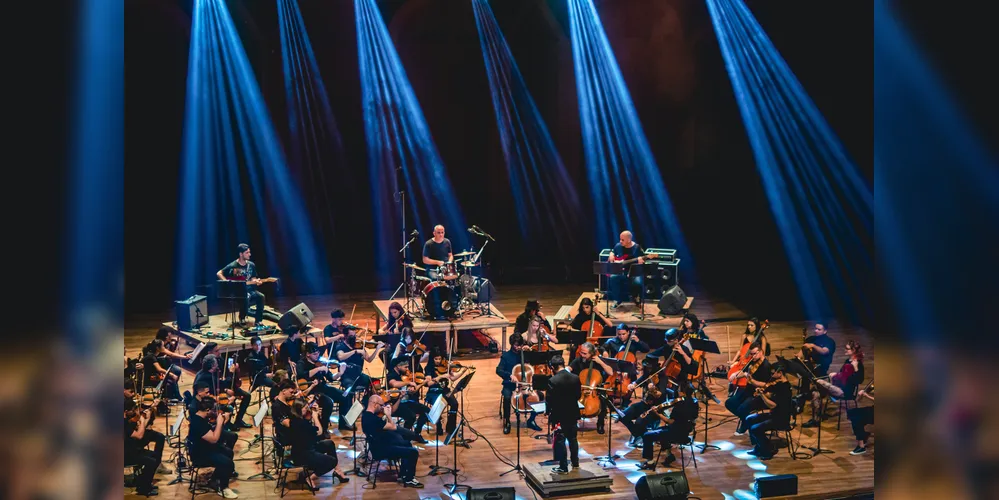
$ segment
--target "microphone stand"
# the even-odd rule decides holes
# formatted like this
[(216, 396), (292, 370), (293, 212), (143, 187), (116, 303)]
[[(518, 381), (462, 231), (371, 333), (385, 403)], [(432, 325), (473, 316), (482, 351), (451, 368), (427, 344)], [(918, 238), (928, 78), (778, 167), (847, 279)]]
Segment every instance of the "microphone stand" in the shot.
[[(390, 297), (388, 300), (394, 300), (398, 294), (401, 289), (406, 288), (406, 293), (407, 303), (410, 297), (408, 288), (406, 285), (408, 281), (406, 268), (404, 266), (403, 273), (403, 279), (401, 283)], [(405, 253), (404, 253), (411, 244), (416, 241), (417, 237), (414, 235), (409, 241), (405, 243), (398, 253), (403, 253), (403, 259), (405, 263)]]
[[(595, 457), (598, 463), (603, 462), (606, 464), (608, 463), (615, 466), (617, 465), (615, 459), (621, 458), (612, 452), (611, 445), (611, 440), (613, 432), (613, 420), (609, 411), (606, 414), (609, 423), (607, 429), (607, 440), (608, 452), (606, 456)], [(611, 402), (609, 397), (604, 394), (598, 393), (598, 397), (608, 405), (616, 413), (621, 413), (621, 411)]]

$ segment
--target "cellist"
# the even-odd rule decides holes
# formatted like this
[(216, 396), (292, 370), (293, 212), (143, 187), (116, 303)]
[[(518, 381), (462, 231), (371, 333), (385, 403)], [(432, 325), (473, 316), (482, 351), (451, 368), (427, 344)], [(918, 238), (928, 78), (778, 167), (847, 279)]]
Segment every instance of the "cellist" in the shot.
[[(666, 343), (661, 347), (649, 353), (649, 357), (664, 358), (670, 358), (666, 368), (662, 373), (678, 382), (688, 380), (690, 376), (697, 372), (698, 364), (692, 357), (692, 350), (684, 343), (679, 341), (684, 337), (681, 332), (674, 327), (665, 332)], [(676, 392), (668, 388), (665, 392), (669, 399), (677, 397)]]
[[(646, 342), (640, 340), (635, 332), (629, 329), (627, 325), (623, 323), (617, 325), (615, 337), (606, 341), (603, 346), (604, 350), (609, 357), (614, 357), (618, 359), (628, 359), (626, 354), (630, 353), (637, 358), (637, 353), (647, 353), (651, 350)], [(637, 362), (633, 362), (633, 366), (628, 373), (629, 380), (634, 381), (637, 379)], [(630, 402), (630, 395), (625, 395), (622, 400), (622, 406), (627, 406)]]
[[(603, 376), (602, 380), (606, 380), (614, 373), (614, 369), (598, 357), (597, 347), (588, 342), (582, 345), (580, 351), (580, 355), (573, 360), (567, 368), (571, 373), (578, 374), (590, 367), (590, 361), (593, 359), (592, 368), (601, 372)], [(597, 430), (598, 434), (605, 434), (604, 421), (607, 411), (607, 407), (605, 401), (601, 399), (600, 409), (597, 418)], [(581, 376), (581, 382), (584, 386), (589, 385), (587, 380), (583, 380)]]
[(725, 402), (726, 408), (740, 419), (734, 435), (744, 435), (748, 429), (745, 424), (746, 417), (753, 412), (761, 410), (766, 407), (762, 400), (754, 395), (755, 389), (759, 387), (764, 387), (771, 378), (771, 367), (763, 352), (760, 342), (755, 342), (750, 345), (746, 358), (737, 359), (730, 372), (729, 380), (736, 388), (732, 395)]
[[(504, 423), (503, 430), (504, 434), (509, 434), (511, 429), (510, 418), (510, 411), (513, 395), (517, 388), (516, 382), (511, 378), (513, 369), (521, 363), (521, 351), (524, 347), (524, 340), (522, 335), (518, 333), (512, 333), (509, 338), (510, 349), (503, 353), (495, 371), (502, 380), (502, 416)], [(528, 428), (539, 432), (542, 428), (535, 423), (536, 412), (532, 412), (526, 424)]]
[[(596, 337), (602, 336), (604, 328), (611, 328), (611, 323), (598, 312), (594, 310), (594, 303), (589, 297), (582, 299), (576, 315), (573, 318), (569, 328), (576, 330), (580, 330), (591, 331), (591, 323), (592, 325), (592, 334)], [(570, 349), (570, 362), (575, 359), (576, 353), (576, 349)]]

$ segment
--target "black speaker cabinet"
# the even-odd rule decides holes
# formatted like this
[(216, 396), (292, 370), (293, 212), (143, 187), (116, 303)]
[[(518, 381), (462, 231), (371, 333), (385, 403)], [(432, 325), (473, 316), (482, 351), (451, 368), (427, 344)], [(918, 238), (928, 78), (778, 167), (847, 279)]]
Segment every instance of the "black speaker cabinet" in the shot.
[(637, 495), (640, 500), (675, 500), (686, 499), (689, 494), (689, 488), (685, 474), (681, 471), (641, 476), (634, 487)]
[(313, 313), (304, 303), (300, 303), (282, 315), (279, 320), (279, 328), (283, 331), (288, 331), (294, 329), (298, 329), (311, 323), (314, 317)]
[(511, 487), (496, 487), (492, 488), (472, 488), (467, 492), (466, 499), (469, 500), (515, 500), (515, 488)]
[(658, 304), (659, 311), (663, 314), (669, 316), (678, 315), (683, 312), (683, 308), (687, 300), (687, 296), (679, 286), (673, 286), (664, 293)]
[(178, 330), (185, 331), (190, 331), (203, 325), (208, 324), (208, 317), (209, 313), (208, 308), (207, 297), (200, 295), (194, 295), (187, 299), (175, 301), (176, 318)]
[(779, 496), (789, 496), (797, 494), (797, 476), (792, 474), (787, 474), (783, 475), (779, 475), (757, 478), (754, 484), (754, 491), (758, 498), (765, 498)]

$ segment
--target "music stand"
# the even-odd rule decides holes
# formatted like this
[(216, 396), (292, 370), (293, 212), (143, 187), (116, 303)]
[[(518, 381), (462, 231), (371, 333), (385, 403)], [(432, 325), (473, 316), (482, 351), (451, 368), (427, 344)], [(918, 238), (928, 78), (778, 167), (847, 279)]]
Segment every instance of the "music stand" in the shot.
[[(532, 388), (536, 391), (540, 391), (544, 392), (548, 390), (550, 380), (553, 375), (534, 375), (532, 381)], [(551, 426), (550, 419), (545, 419), (548, 420), (546, 433), (533, 436), (534, 439), (545, 439), (550, 445), (552, 440)], [(553, 356), (557, 355), (561, 356), (563, 351), (559, 350), (560, 351), (545, 351), (545, 353), (553, 353)], [(540, 412), (532, 406), (532, 411), (539, 413), (544, 413), (547, 411)], [(544, 402), (536, 404), (540, 405), (545, 403)], [(545, 405), (545, 410), (547, 410), (547, 405)]]
[(628, 275), (630, 285), (635, 276), (639, 278), (639, 284), (640, 288), (639, 297), (639, 305), (640, 309), (639, 313), (632, 314), (640, 320), (645, 320), (647, 316), (654, 316), (645, 313), (645, 263), (637, 263), (631, 264)]
[[(458, 488), (470, 488), (470, 485), (458, 484), (457, 451), (458, 441), (457, 437), (459, 433), (463, 433), (463, 428), (466, 424), (464, 414), (464, 404), (463, 391), (468, 385), (475, 372), (471, 371), (457, 382), (454, 387), (450, 392), (451, 395), (461, 392), (462, 393), (460, 417), (458, 424), (454, 430), (444, 441), (445, 446), (449, 444), (453, 445), (453, 462), (456, 466), (452, 471), (454, 477), (452, 483), (445, 484), (450, 495), (454, 495)], [(446, 397), (442, 394), (441, 398)]]
[(268, 438), (264, 437), (263, 424), (264, 419), (266, 416), (268, 408), (266, 401), (260, 401), (258, 412), (254, 416), (254, 425), (259, 429), (261, 445), (261, 458), (260, 463), (262, 467), (262, 471), (247, 478), (247, 480), (254, 480), (258, 478), (266, 480), (274, 480), (274, 477), (268, 473), (267, 468), (264, 449), (265, 449), (264, 442)]
[(247, 301), (247, 285), (245, 281), (227, 280), (217, 280), (216, 285), (216, 295), (218, 299), (228, 300), (230, 305), (230, 310), (227, 314), (227, 316), (231, 315), (231, 320), (228, 330), (232, 330), (235, 336), (235, 330), (239, 309), (238, 300)]
[(556, 338), (559, 344), (570, 344), (570, 357), (575, 357), (576, 349), (584, 343), (585, 343), (589, 332), (582, 330), (567, 329), (562, 331), (556, 331)]
[[(624, 272), (624, 265), (616, 262), (607, 262), (593, 261), (593, 274), (598, 275), (617, 275)], [(605, 308), (605, 318), (613, 319), (616, 318), (609, 313), (609, 301), (605, 300), (606, 303)], [(610, 281), (608, 278), (608, 295), (610, 291)]]
[(355, 424), (357, 418), (362, 412), (364, 408), (357, 400), (353, 400), (353, 404), (344, 417), (348, 422), (352, 429), (352, 437), (350, 441), (353, 451), (353, 467), (350, 471), (345, 471), (345, 475), (353, 474), (359, 477), (365, 477), (366, 475), (357, 465), (357, 457), (356, 434), (357, 426)]
[[(448, 405), (446, 399), (442, 393), (433, 404), (428, 415), (428, 419), (430, 423), (436, 426), (438, 423), (443, 412), (444, 407)], [(427, 475), (433, 476), (453, 473), (452, 468), (439, 466), (439, 452), (441, 445), (440, 441), (435, 448), (435, 464), (430, 466), (430, 471)], [(453, 412), (454, 410), (449, 410)]]
[[(713, 449), (720, 450), (721, 448), (717, 446), (708, 444), (708, 422), (710, 421), (708, 409), (710, 400), (715, 396), (708, 390), (702, 376), (698, 389), (704, 397), (700, 398), (704, 403), (704, 443), (695, 446), (702, 449), (702, 455), (708, 448)], [(688, 340), (693, 351), (701, 351), (707, 353), (721, 354), (716, 342), (708, 340), (691, 337)], [(707, 373), (706, 369), (702, 367), (702, 373)], [(707, 362), (705, 358), (702, 362)]]

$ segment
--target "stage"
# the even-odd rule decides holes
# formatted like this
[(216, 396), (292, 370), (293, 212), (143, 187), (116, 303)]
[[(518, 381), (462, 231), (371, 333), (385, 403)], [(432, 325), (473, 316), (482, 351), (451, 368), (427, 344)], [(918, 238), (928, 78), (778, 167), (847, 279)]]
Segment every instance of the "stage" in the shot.
[[(485, 330), (495, 328), (500, 329), (502, 350), (506, 350), (507, 327), (512, 323), (493, 305), (489, 303), (489, 314), (483, 314), (477, 309), (467, 312), (460, 318), (452, 320), (429, 320), (414, 316), (413, 325), (415, 335), (420, 336), (423, 332), (444, 333), (445, 343), (447, 352), (451, 352), (451, 346), (456, 341), (455, 337), (458, 331), (476, 330)], [(376, 311), (376, 331), (380, 330), (382, 321), (387, 321), (389, 305), (394, 301), (386, 300), (376, 300), (371, 302)], [(415, 299), (418, 304), (422, 305), (422, 299)], [(405, 304), (404, 300), (399, 304)]]
[[(866, 456), (849, 456), (856, 443), (845, 415), (838, 430), (835, 416), (823, 423), (821, 447), (835, 452), (792, 461), (785, 446), (771, 461), (760, 461), (744, 453), (751, 448), (748, 436), (732, 436), (736, 425), (727, 409), (710, 402), (707, 442), (721, 448), (696, 452), (697, 470), (692, 466), (688, 450), (686, 473), (692, 494), (703, 499), (753, 498), (752, 483), (758, 477), (781, 474), (797, 474), (800, 498), (826, 498), (873, 492), (876, 445), (869, 446)], [(494, 373), (500, 355), (483, 353), (462, 356), (459, 350), (458, 361), (477, 367), (477, 373), (464, 393), (464, 413), (471, 425), (465, 431), (472, 448), (457, 448), (458, 482), (476, 487), (515, 487), (519, 499), (535, 498), (527, 479), (515, 473), (498, 476), (512, 467), (498, 459), (493, 450), (513, 463), (518, 459), (516, 430), (504, 436), (499, 416), (500, 380)], [(597, 435), (594, 419), (581, 421), (579, 437), (581, 465), (602, 470), (611, 478), (610, 491), (587, 494), (586, 499), (635, 499), (634, 485), (640, 476), (653, 473), (637, 470), (642, 450), (627, 447), (628, 435), (622, 423), (610, 423), (611, 452), (621, 456), (612, 467), (602, 468), (595, 458), (608, 453), (607, 435)], [(430, 444), (420, 446), (417, 478), (426, 485), (423, 489), (402, 488), (383, 465), (375, 490), (364, 479), (352, 476), (348, 484), (333, 487), (329, 475), (322, 478), (318, 497), (387, 499), (448, 498), (444, 485), (453, 481), (453, 475), (427, 476), (430, 466), (435, 463), (435, 441), (434, 430), (423, 432)], [(698, 290), (697, 307), (691, 310), (709, 322), (705, 332), (719, 345), (723, 354), (710, 354), (707, 359), (712, 368), (729, 360), (726, 353), (737, 347), (749, 315)], [(385, 315), (377, 305), (385, 302), (374, 294), (345, 295), (281, 299), (274, 307), (282, 311), (304, 301), (315, 313), (317, 329), (329, 322), (329, 310), (338, 307), (350, 312), (352, 303), (356, 303), (355, 323)], [(261, 451), (259, 445), (249, 446), (258, 429), (243, 429), (236, 447), (236, 468), (240, 476), (230, 484), (243, 499), (277, 498), (274, 481), (252, 481), (244, 479), (261, 471), (258, 462)], [(494, 306), (507, 319), (522, 312), (525, 301), (536, 297), (551, 309), (553, 304), (569, 304), (580, 298), (581, 286), (558, 285), (530, 287), (503, 287)], [(865, 351), (866, 383), (874, 377), (875, 356), (873, 336), (863, 330), (834, 325), (829, 329), (838, 346), (832, 365), (837, 368), (845, 359), (842, 347), (848, 339), (859, 339)], [(126, 320), (126, 346), (131, 357), (146, 343), (170, 312), (157, 317)], [(545, 462), (552, 459), (551, 446), (543, 439), (534, 439), (535, 433), (522, 427), (520, 464)], [(772, 320), (767, 333), (776, 355), (781, 352), (777, 346), (800, 345), (802, 324)], [(161, 498), (187, 496), (186, 484), (167, 485), (176, 475), (157, 475)], [(340, 469), (351, 470), (353, 459), (348, 433), (336, 437)], [(793, 430), (792, 440), (804, 446), (815, 446), (818, 436), (815, 428)], [(726, 392), (724, 381), (708, 377), (711, 390), (723, 400)], [(440, 466), (453, 467), (453, 449), (440, 448)], [(371, 374), (382, 374), (382, 365), (377, 361), (364, 367)], [(705, 441), (703, 420), (697, 420), (697, 444)], [(287, 495), (292, 498), (314, 498), (308, 491), (294, 490)], [(194, 375), (182, 377), (182, 391), (189, 390)], [(161, 416), (153, 426), (162, 433), (166, 422)], [(132, 489), (126, 489), (126, 498), (139, 498)], [(265, 422), (264, 435), (271, 434), (269, 417)], [(493, 335), (500, 333), (502, 326), (489, 327)], [(174, 450), (167, 448), (163, 459), (169, 459)], [(679, 470), (679, 453), (671, 470)], [(250, 406), (247, 421), (258, 407)], [(547, 422), (543, 416), (537, 421), (544, 428)], [(188, 434), (184, 422), (180, 435)], [(175, 463), (166, 463), (167, 468), (175, 469)], [(829, 408), (828, 414), (835, 414), (837, 408)], [(674, 327), (679, 318), (670, 318)], [(656, 473), (668, 470), (660, 466)]]
[[(647, 302), (640, 306), (630, 302), (623, 302), (616, 308), (609, 308), (607, 300), (597, 302), (596, 312), (606, 318), (614, 325), (622, 323), (630, 327), (655, 330), (665, 330), (678, 327), (683, 314), (670, 316), (661, 314), (656, 301)], [(578, 310), (583, 299), (589, 298), (592, 302), (599, 295), (594, 292), (586, 292), (581, 294), (571, 306), (562, 306), (557, 314), (551, 318), (553, 329), (560, 323), (569, 323)], [(693, 306), (694, 296), (688, 296), (682, 308), (683, 311), (688, 311)]]

